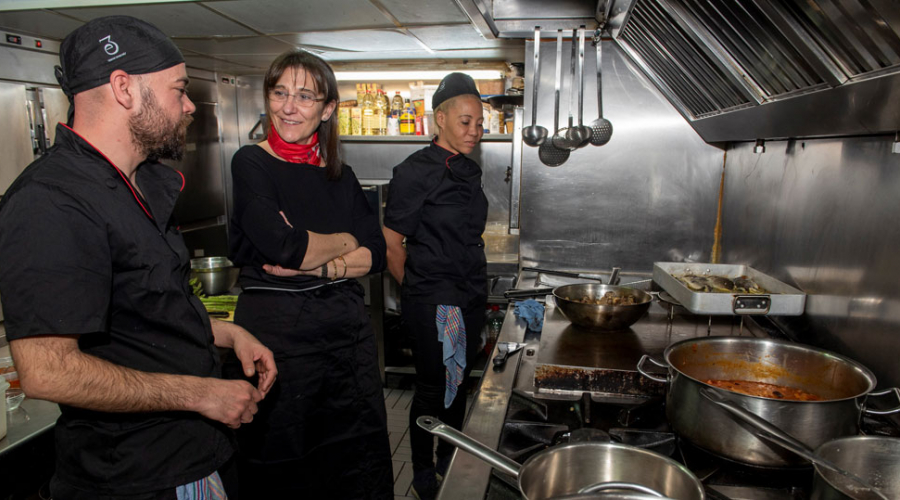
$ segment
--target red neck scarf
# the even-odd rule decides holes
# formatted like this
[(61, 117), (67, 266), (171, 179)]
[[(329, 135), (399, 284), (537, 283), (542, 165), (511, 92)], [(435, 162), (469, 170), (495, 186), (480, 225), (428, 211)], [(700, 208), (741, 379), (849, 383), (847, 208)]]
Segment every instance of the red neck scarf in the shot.
[(314, 133), (309, 144), (299, 144), (286, 142), (282, 139), (273, 125), (270, 125), (270, 132), (267, 139), (270, 146), (277, 155), (286, 161), (293, 163), (302, 163), (316, 166), (320, 166), (321, 159), (319, 154), (320, 146), (319, 148), (318, 134)]

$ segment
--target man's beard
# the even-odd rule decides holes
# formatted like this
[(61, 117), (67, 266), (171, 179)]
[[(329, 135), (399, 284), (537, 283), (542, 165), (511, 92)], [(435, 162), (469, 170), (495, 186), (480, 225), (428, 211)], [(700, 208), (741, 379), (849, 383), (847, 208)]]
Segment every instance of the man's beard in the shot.
[(129, 127), (132, 137), (133, 144), (150, 160), (167, 159), (182, 160), (186, 138), (186, 128), (194, 119), (189, 115), (185, 115), (179, 120), (174, 122), (167, 117), (159, 105), (152, 90), (148, 87), (141, 85), (142, 104), (140, 111), (129, 119)]

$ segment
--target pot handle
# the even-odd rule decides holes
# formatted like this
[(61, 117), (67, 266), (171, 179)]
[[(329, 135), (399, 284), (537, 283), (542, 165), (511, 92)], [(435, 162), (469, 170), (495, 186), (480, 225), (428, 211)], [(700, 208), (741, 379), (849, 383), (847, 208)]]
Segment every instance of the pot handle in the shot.
[(655, 360), (650, 356), (646, 354), (642, 356), (637, 365), (637, 369), (639, 373), (645, 377), (657, 382), (664, 383), (664, 384), (668, 383), (668, 379), (659, 377), (655, 375), (651, 374), (643, 369), (643, 365), (648, 361), (660, 367), (668, 369), (669, 368), (668, 364), (659, 362)]
[[(864, 408), (864, 413), (871, 415), (885, 415), (892, 414), (900, 412), (900, 406), (898, 406), (888, 410), (873, 410), (868, 408)], [(892, 393), (897, 397), (898, 401), (900, 401), (900, 389), (894, 387), (883, 391), (875, 392), (870, 392), (867, 397), (876, 396), (883, 396)]]
[(427, 416), (420, 416), (416, 421), (417, 425), (423, 429), (441, 438), (483, 460), (498, 469), (517, 478), (521, 465), (496, 451), (464, 434), (456, 429), (445, 424), (435, 417)]
[(653, 489), (639, 484), (624, 482), (605, 482), (601, 483), (598, 483), (584, 487), (578, 490), (578, 494), (592, 493), (610, 489), (621, 490), (631, 490), (655, 496), (664, 499), (670, 498)]

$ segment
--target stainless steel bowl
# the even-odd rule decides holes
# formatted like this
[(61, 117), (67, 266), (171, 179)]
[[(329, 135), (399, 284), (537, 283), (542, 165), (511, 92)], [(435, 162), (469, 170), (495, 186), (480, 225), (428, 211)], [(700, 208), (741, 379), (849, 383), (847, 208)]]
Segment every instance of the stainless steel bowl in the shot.
[[(644, 291), (627, 287), (589, 283), (562, 286), (554, 289), (553, 294), (560, 311), (574, 324), (583, 327), (601, 330), (624, 330), (640, 319), (649, 308), (652, 301), (652, 296)], [(598, 299), (608, 292), (613, 292), (622, 296), (634, 296), (637, 303), (630, 305), (604, 305), (586, 304), (575, 301), (584, 297), (589, 297)]]
[(206, 257), (191, 260), (191, 276), (197, 278), (201, 284), (203, 293), (207, 295), (217, 295), (228, 293), (236, 284), (239, 274), (240, 269), (234, 266), (232, 262), (224, 257)]

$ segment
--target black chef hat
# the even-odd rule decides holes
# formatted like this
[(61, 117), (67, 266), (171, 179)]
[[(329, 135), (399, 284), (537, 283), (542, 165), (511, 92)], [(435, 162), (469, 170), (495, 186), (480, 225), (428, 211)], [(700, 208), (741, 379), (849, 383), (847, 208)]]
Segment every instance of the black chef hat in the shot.
[(473, 79), (468, 75), (463, 73), (453, 72), (444, 77), (434, 94), (432, 98), (432, 108), (437, 109), (441, 104), (447, 100), (457, 96), (470, 94), (480, 98), (480, 94)]
[(108, 83), (110, 74), (117, 69), (136, 75), (158, 72), (184, 62), (183, 56), (175, 44), (161, 31), (151, 24), (131, 16), (109, 16), (92, 20), (69, 34), (60, 45), (60, 65), (55, 68), (56, 76), (63, 90), (70, 99), (76, 94)]

